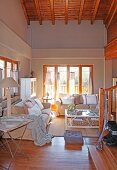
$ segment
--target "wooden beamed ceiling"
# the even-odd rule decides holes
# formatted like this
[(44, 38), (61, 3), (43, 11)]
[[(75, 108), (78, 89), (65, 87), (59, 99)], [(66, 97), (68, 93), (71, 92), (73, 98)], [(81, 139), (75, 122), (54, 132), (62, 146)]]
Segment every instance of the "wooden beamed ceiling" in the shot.
[(117, 11), (117, 0), (20, 0), (24, 13), (25, 16), (28, 24), (30, 24), (30, 21), (39, 21), (39, 24), (42, 25), (43, 23), (43, 21), (51, 21), (53, 25), (59, 20), (63, 20), (67, 25), (70, 21), (76, 20), (78, 23), (79, 25), (82, 21), (83, 20), (89, 20), (91, 23), (92, 25), (95, 21), (96, 20), (103, 20), (107, 28), (108, 28), (114, 16), (116, 15)]

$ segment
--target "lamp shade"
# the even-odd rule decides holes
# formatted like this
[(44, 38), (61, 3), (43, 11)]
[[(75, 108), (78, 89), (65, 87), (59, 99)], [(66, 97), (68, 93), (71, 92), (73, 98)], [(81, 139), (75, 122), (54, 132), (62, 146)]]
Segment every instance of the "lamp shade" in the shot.
[(19, 85), (12, 77), (8, 77), (6, 78), (1, 80), (0, 83), (0, 88), (6, 88), (15, 87), (19, 87)]

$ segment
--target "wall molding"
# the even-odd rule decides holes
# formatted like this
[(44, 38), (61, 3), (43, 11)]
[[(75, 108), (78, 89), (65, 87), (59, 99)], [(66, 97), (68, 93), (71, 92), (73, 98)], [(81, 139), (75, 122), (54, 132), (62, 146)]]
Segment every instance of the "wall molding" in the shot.
[(101, 59), (99, 58), (104, 59), (104, 49), (100, 48), (102, 49), (32, 49), (32, 55), (33, 55), (32, 59), (36, 58), (37, 59)]
[[(106, 60), (103, 58), (75, 58), (71, 57), (73, 58), (56, 58), (57, 59), (63, 60), (66, 59), (73, 60), (71, 59), (82, 60), (80, 59), (84, 60), (86, 59), (89, 60), (87, 59), (91, 60), (93, 59), (94, 60)], [(32, 60), (51, 60), (56, 59), (54, 58), (32, 58)]]

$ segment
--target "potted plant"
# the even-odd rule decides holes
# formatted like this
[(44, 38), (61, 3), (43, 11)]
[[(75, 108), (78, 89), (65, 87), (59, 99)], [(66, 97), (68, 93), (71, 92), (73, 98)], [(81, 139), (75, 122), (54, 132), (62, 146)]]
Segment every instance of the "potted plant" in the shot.
[(75, 111), (75, 104), (71, 104), (69, 105), (68, 106), (68, 112), (69, 114), (73, 114)]

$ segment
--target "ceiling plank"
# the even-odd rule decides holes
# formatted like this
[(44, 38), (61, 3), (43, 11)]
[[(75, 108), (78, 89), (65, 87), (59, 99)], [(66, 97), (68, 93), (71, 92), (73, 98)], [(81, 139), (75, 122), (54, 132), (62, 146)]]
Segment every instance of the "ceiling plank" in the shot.
[(81, 22), (83, 11), (84, 4), (84, 0), (81, 0), (80, 7), (80, 9), (78, 19), (78, 24), (82, 23)]
[(66, 0), (65, 3), (65, 24), (68, 24), (68, 0)]
[(50, 5), (51, 11), (52, 23), (54, 26), (55, 24), (55, 20), (54, 7), (54, 0), (50, 0)]
[(27, 24), (30, 25), (30, 21), (27, 14), (26, 8), (24, 2), (24, 0), (20, 0), (22, 8), (23, 8), (24, 14), (27, 21)]
[(107, 15), (104, 21), (105, 24), (110, 14), (112, 8), (114, 4), (115, 0), (113, 0), (110, 7)]
[(38, 15), (38, 19), (41, 26), (42, 24), (42, 20), (40, 8), (40, 4), (39, 1), (41, 0), (34, 0), (35, 5), (37, 14)]
[(97, 13), (99, 6), (101, 0), (96, 0), (96, 1), (93, 14), (92, 16), (91, 23), (92, 25), (94, 23)]
[(107, 44), (104, 51), (105, 53), (105, 57), (107, 60), (110, 59), (112, 60), (113, 58), (117, 58), (117, 49), (116, 51), (117, 47), (117, 38), (114, 38), (111, 42)]
[(112, 2), (109, 10), (106, 18), (104, 22), (106, 26), (107, 29), (110, 25), (111, 23), (111, 22), (114, 17), (116, 12), (117, 12), (117, 0), (113, 0)]

